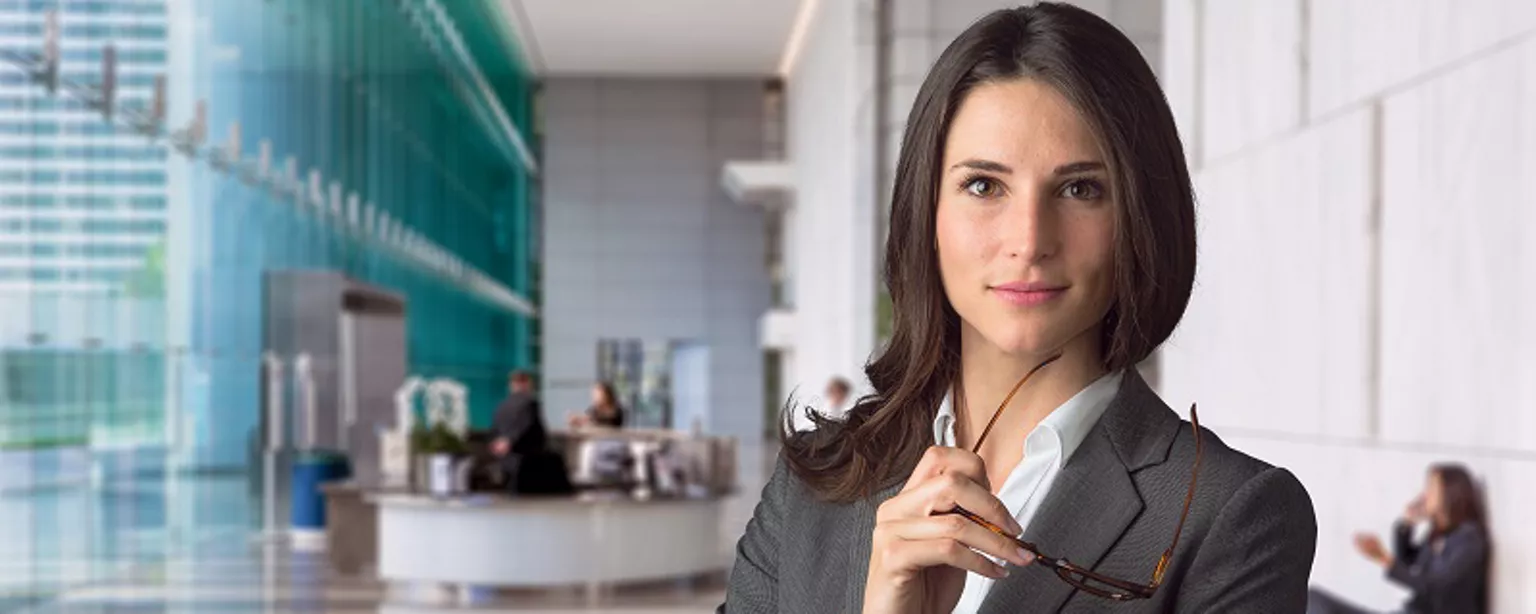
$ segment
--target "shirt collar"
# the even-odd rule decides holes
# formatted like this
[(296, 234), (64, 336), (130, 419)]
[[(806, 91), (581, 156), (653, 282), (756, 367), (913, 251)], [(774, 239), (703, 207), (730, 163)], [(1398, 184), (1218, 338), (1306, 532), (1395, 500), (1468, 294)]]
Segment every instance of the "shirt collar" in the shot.
[[(1103, 376), (1091, 383), (1052, 412), (1030, 433), (1026, 440), (1039, 432), (1047, 432), (1055, 434), (1059, 440), (1061, 452), (1059, 462), (1064, 463), (1075, 451), (1105, 411), (1117, 393), (1125, 371), (1117, 370)], [(954, 425), (956, 419), (950, 394), (946, 393), (939, 407), (933, 423), (934, 439), (937, 445), (955, 446)]]

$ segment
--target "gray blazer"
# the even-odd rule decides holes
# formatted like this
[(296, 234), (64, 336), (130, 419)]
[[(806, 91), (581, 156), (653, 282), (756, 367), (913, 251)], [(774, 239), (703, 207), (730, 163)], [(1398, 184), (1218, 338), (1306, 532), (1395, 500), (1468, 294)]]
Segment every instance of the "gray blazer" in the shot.
[[(1113, 602), (1077, 591), (1043, 566), (1028, 566), (995, 583), (981, 608), (982, 614), (1057, 612), (1304, 613), (1316, 538), (1315, 516), (1309, 496), (1292, 474), (1229, 448), (1209, 430), (1202, 433), (1204, 454), (1194, 501), (1162, 586), (1150, 600)], [(1195, 453), (1193, 433), (1133, 369), (1128, 371), (1114, 400), (1066, 465), (1024, 535), (1044, 552), (1128, 581), (1149, 582), (1156, 562), (1171, 541), (1187, 489)], [(901, 484), (887, 488), (867, 499), (846, 504), (822, 502), (787, 470), (781, 458), (736, 549), (736, 561), (721, 611), (729, 614), (860, 612), (876, 508), (901, 489)]]
[(1388, 578), (1412, 591), (1405, 611), (1417, 614), (1481, 614), (1487, 611), (1487, 584), (1489, 545), (1483, 528), (1475, 522), (1466, 522), (1442, 537), (1438, 546), (1432, 541), (1414, 542), (1412, 526), (1400, 521), (1394, 526), (1394, 561), (1387, 574)]

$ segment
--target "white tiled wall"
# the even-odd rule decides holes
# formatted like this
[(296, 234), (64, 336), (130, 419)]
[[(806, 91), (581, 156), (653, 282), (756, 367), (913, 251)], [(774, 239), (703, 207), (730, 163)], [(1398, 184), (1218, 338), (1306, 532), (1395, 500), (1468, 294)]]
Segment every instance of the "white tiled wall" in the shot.
[(1288, 433), (1357, 436), (1365, 434), (1369, 398), (1368, 305), (1371, 117), (1363, 111), (1317, 126), (1279, 144), (1201, 171), (1195, 179), (1199, 187), (1200, 258), (1196, 289), (1181, 330), (1162, 351), (1162, 390), (1168, 402), (1184, 407), (1199, 401), (1205, 424)]
[(1163, 356), (1161, 391), (1173, 404), (1200, 401), (1203, 420), (1238, 448), (1297, 472), (1314, 499), (1321, 530), (1313, 581), (1377, 610), (1398, 607), (1404, 595), (1352, 550), (1349, 536), (1360, 529), (1382, 532), (1420, 486), (1425, 467), (1440, 460), (1465, 462), (1487, 482), (1495, 542), (1496, 612), (1536, 612), (1536, 531), (1525, 520), (1536, 506), (1536, 286), (1536, 253), (1528, 236), (1536, 232), (1536, 4), (1521, 0), (1299, 0), (1277, 1), (1166, 0), (1164, 81), (1191, 154), (1200, 209), (1200, 272), (1189, 312)]
[(1255, 0), (1240, 2), (1205, 2), (1201, 49), (1205, 86), (1200, 91), (1203, 114), (1202, 148), (1207, 160), (1226, 156), (1296, 127), (1300, 119), (1301, 83), (1300, 44), (1301, 0)]
[(1311, 0), (1308, 40), (1311, 72), (1310, 109), (1313, 116), (1329, 113), (1344, 105), (1361, 103), (1388, 89), (1411, 87), (1429, 75), (1457, 64), (1476, 61), (1478, 55), (1529, 34), (1536, 26), (1536, 3), (1525, 0)]
[(1525, 43), (1493, 53), (1415, 88), (1384, 99), (1382, 330), (1382, 436), (1386, 439), (1536, 452), (1536, 251), (1536, 93), (1536, 36)]

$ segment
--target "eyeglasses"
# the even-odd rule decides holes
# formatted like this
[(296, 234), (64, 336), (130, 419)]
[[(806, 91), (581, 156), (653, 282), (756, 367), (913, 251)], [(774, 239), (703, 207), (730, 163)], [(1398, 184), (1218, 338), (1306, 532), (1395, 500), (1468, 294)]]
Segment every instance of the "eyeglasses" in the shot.
[[(1079, 566), (1065, 559), (1043, 555), (1036, 545), (1011, 534), (974, 513), (957, 506), (951, 511), (1013, 541), (1019, 546), (1035, 556), (1035, 564), (1042, 564), (1054, 569), (1057, 575), (1070, 585), (1091, 595), (1117, 601), (1127, 601), (1151, 598), (1161, 584), (1188, 515), (1195, 490), (1202, 456), (1202, 447), (1196, 407), (1193, 403), (1189, 409), (1196, 450), (1194, 465), (1183, 508), (1170, 545), (1162, 554), (1153, 571), (1151, 581), (1145, 584), (1099, 574)], [(1003, 409), (1022, 385), (1036, 372), (1059, 357), (1059, 355), (1040, 364), (1025, 375), (1004, 400), (974, 445), (972, 452), (976, 453)]]

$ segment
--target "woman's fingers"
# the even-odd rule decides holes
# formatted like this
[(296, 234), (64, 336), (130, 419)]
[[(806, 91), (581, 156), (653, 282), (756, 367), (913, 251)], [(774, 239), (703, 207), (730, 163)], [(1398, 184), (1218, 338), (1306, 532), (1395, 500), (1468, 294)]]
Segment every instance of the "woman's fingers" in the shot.
[(1006, 569), (958, 542), (947, 539), (912, 541), (896, 539), (888, 542), (884, 545), (883, 562), (889, 569), (915, 570), (939, 566), (948, 566), (973, 572), (996, 579), (1008, 576)]
[(881, 504), (877, 517), (877, 522), (909, 518), (917, 518), (950, 513), (957, 507), (961, 507), (1016, 536), (1022, 532), (1018, 522), (997, 497), (988, 490), (960, 472), (945, 472), (937, 475)]
[(982, 459), (976, 454), (958, 448), (943, 446), (930, 446), (925, 452), (901, 492), (911, 490), (935, 477), (949, 473), (956, 473), (966, 476), (984, 488), (990, 490), (989, 482)]
[(935, 544), (954, 542), (971, 549), (977, 550), (1020, 566), (1028, 565), (1033, 562), (1033, 555), (1025, 551), (1015, 542), (959, 515), (950, 514), (894, 521), (882, 526), (879, 530), (889, 531), (889, 537), (909, 542), (931, 542)]

